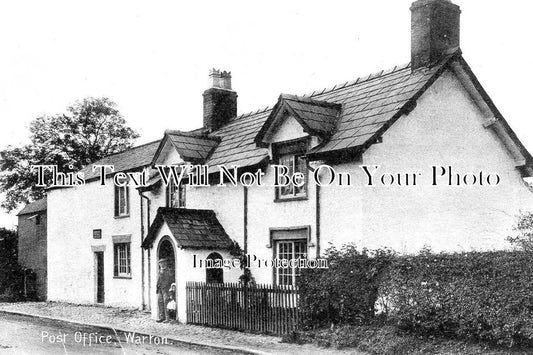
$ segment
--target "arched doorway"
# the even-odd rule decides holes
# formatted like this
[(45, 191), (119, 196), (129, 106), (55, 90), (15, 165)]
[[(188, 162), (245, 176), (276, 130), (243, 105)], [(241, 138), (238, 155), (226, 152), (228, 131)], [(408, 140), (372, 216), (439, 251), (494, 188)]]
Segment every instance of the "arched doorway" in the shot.
[[(218, 268), (209, 267), (207, 268), (206, 269), (206, 283), (223, 283), (223, 269), (222, 267)], [(213, 252), (207, 256), (206, 261), (208, 264), (211, 263), (214, 265), (216, 260), (220, 259), (219, 263), (221, 263), (223, 258), (222, 257), (219, 253)]]
[[(177, 282), (176, 281), (176, 257), (174, 247), (169, 237), (165, 235), (160, 242), (158, 248), (158, 279), (161, 269), (159, 261), (165, 259), (167, 262), (167, 267), (170, 272), (170, 277), (173, 283)], [(175, 306), (173, 313), (168, 315), (172, 319), (177, 319), (177, 310)], [(175, 291), (174, 293), (169, 293), (175, 305), (177, 296)], [(161, 304), (158, 303), (158, 310), (161, 320), (161, 315), (164, 310), (161, 310)]]
[(170, 270), (174, 273), (175, 271), (175, 257), (174, 248), (171, 242), (168, 238), (168, 237), (163, 239), (160, 243), (158, 253), (158, 260), (165, 259), (167, 259)]

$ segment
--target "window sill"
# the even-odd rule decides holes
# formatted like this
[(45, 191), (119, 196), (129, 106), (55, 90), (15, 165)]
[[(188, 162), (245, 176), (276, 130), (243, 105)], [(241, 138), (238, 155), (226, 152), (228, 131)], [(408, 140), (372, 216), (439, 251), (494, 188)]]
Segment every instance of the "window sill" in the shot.
[(297, 197), (279, 198), (275, 198), (274, 201), (276, 203), (282, 202), (297, 201), (301, 201), (308, 200), (308, 197), (306, 196), (295, 196)]
[(115, 276), (112, 278), (117, 279), (132, 279), (132, 277), (130, 276)]
[(128, 214), (126, 215), (124, 215), (114, 216), (115, 219), (129, 218), (131, 216)]

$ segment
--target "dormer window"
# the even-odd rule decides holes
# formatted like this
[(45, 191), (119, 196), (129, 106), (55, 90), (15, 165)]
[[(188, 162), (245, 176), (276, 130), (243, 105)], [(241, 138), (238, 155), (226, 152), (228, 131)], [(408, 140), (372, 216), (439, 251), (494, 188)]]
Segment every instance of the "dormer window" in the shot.
[(273, 150), (276, 158), (277, 164), (287, 167), (289, 176), (299, 172), (303, 174), (305, 180), (303, 186), (297, 186), (292, 184), (276, 187), (276, 201), (307, 198), (307, 182), (308, 184), (307, 163), (305, 157), (305, 153), (307, 149), (307, 139), (286, 143), (280, 143), (273, 145)]
[(185, 208), (185, 204), (186, 192), (185, 183), (181, 182), (178, 186), (171, 178), (171, 180), (168, 185), (166, 190), (167, 194), (167, 207), (178, 208)]

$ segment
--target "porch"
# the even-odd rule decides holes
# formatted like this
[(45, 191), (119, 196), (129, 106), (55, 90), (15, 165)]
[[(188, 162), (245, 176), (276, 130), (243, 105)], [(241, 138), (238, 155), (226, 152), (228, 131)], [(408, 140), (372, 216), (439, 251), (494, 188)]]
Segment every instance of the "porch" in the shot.
[[(206, 260), (232, 259), (231, 250), (233, 242), (226, 233), (212, 210), (204, 210), (180, 208), (166, 208), (160, 207), (155, 218), (142, 245), (152, 256), (148, 261), (148, 293), (152, 319), (158, 319), (162, 312), (161, 305), (158, 301), (158, 281), (161, 276), (159, 261), (165, 259), (168, 264), (168, 271), (175, 287), (174, 301), (176, 305), (173, 310), (175, 314), (174, 319), (182, 323), (187, 322), (186, 293), (187, 282), (237, 282), (242, 272), (240, 268), (206, 268)], [(164, 285), (164, 292), (168, 291), (169, 285)]]

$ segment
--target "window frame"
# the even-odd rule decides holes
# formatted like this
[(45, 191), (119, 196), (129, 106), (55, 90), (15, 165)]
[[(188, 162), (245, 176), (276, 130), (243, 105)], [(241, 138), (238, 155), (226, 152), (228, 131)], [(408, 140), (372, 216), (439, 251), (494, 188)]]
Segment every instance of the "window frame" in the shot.
[[(308, 256), (309, 245), (308, 240), (304, 238), (292, 238), (290, 239), (282, 239), (274, 240), (273, 247), (274, 254), (274, 258), (280, 260), (287, 259), (280, 257), (280, 249), (283, 244), (291, 246), (290, 257), (286, 260), (297, 259), (301, 259), (301, 257), (297, 257), (296, 248), (297, 243), (303, 245), (302, 249), (305, 250), (303, 253), (305, 260)], [(274, 285), (279, 286), (298, 286), (298, 278), (300, 275), (300, 267), (294, 268), (274, 268)], [(290, 283), (281, 282), (285, 276), (290, 276)]]
[[(131, 266), (131, 242), (118, 241), (113, 243), (114, 265), (114, 278), (123, 279), (132, 279)], [(124, 256), (121, 256), (121, 247), (124, 247)], [(121, 265), (121, 260), (125, 260), (125, 265)], [(126, 271), (124, 272), (120, 271), (124, 268)]]
[[(273, 159), (277, 165), (282, 165), (281, 160), (288, 157), (291, 161), (292, 167), (289, 167), (289, 172), (302, 172), (304, 176), (304, 184), (302, 187), (303, 193), (296, 193), (296, 189), (294, 185), (289, 185), (292, 189), (292, 194), (282, 194), (282, 190), (287, 187), (275, 186), (275, 202), (295, 201), (308, 199), (309, 187), (309, 175), (307, 158), (305, 156), (309, 143), (309, 138), (307, 137), (302, 139), (301, 138), (293, 140), (276, 143), (273, 143), (272, 147)], [(303, 163), (303, 171), (296, 170), (299, 166), (299, 158)]]
[[(166, 199), (166, 205), (167, 207), (176, 208), (186, 208), (186, 184), (182, 181), (180, 184), (176, 185), (173, 180), (174, 179), (170, 179), (169, 184), (165, 187)], [(178, 193), (178, 202), (177, 206), (175, 206), (171, 203), (173, 202), (172, 196), (176, 193), (172, 191), (177, 185)]]
[[(124, 186), (116, 186), (115, 184), (114, 191), (114, 217), (119, 218), (130, 217), (130, 198), (129, 185), (127, 184)], [(120, 190), (126, 191), (124, 193), (124, 199), (125, 207), (123, 212), (121, 212), (120, 199)]]
[[(311, 241), (311, 225), (300, 225), (302, 226), (278, 227), (273, 227), (269, 228), (269, 243), (266, 247), (272, 249), (272, 255), (274, 259), (278, 258), (278, 242), (285, 242), (289, 241), (298, 242), (305, 242), (305, 249), (306, 257), (309, 257), (309, 248), (314, 247), (314, 245)], [(277, 286), (284, 286), (279, 284), (279, 276), (278, 269), (272, 267), (272, 283)], [(296, 281), (295, 276), (293, 276), (293, 282)]]

